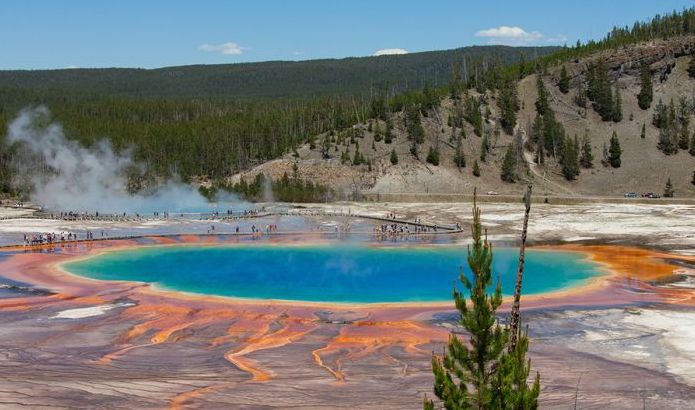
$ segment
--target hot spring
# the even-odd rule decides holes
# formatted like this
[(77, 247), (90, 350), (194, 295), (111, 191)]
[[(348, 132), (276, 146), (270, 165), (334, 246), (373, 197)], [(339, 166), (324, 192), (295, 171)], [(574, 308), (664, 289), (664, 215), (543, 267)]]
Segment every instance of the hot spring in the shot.
[[(239, 298), (314, 302), (361, 303), (435, 302), (451, 301), (453, 284), (462, 287), (458, 280), (458, 273), (461, 267), (468, 273), (466, 247), (450, 245), (418, 246), (367, 246), (335, 244), (315, 245), (252, 244), (246, 245), (144, 247), (103, 253), (86, 259), (65, 263), (62, 268), (72, 273), (94, 279), (144, 282), (152, 284), (161, 289)], [(523, 286), (524, 294), (538, 294), (560, 290), (584, 284), (592, 278), (602, 274), (600, 266), (588, 260), (582, 253), (529, 249), (527, 253)], [(493, 274), (499, 275), (504, 295), (510, 295), (513, 291), (518, 259), (518, 248), (496, 248), (494, 252)]]

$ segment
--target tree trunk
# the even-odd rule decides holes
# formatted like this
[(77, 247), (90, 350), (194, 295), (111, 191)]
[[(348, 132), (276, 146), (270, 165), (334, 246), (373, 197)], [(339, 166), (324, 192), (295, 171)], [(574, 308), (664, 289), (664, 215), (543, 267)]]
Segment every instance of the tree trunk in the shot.
[(525, 207), (525, 211), (522, 232), (518, 268), (514, 293), (514, 299), (511, 311), (510, 324), (510, 342), (508, 347), (508, 351), (511, 352), (515, 349), (518, 339), (520, 319), (520, 302), (525, 256), (525, 249), (527, 234), (528, 222), (531, 204), (531, 199), (532, 185), (528, 185), (526, 193), (524, 197)]

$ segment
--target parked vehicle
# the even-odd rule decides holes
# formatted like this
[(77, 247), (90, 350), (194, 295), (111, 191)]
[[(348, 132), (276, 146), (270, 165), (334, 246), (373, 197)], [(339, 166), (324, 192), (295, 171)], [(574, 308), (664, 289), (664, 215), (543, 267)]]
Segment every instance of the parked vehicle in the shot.
[(637, 198), (637, 194), (634, 192), (627, 192), (629, 193), (625, 193), (624, 196), (626, 198)]
[(652, 198), (657, 199), (655, 198), (660, 198), (660, 195), (657, 194), (652, 192), (648, 192), (643, 194), (642, 197), (648, 198)]

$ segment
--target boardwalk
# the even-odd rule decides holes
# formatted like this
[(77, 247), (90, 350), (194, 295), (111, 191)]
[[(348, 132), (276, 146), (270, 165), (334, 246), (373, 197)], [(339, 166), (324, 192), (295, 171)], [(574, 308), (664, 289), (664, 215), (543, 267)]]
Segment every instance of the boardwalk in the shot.
[[(288, 216), (311, 217), (319, 218), (324, 217), (337, 217), (369, 220), (404, 226), (416, 227), (428, 230), (424, 232), (403, 233), (402, 235), (436, 235), (460, 233), (461, 229), (455, 225), (434, 224), (418, 221), (347, 212), (335, 212), (320, 210), (292, 210), (281, 212), (256, 212), (236, 215), (211, 213), (199, 213), (171, 214), (167, 217), (163, 216), (149, 216), (101, 214), (97, 216), (93, 214), (57, 215), (38, 212), (28, 216), (7, 217), (3, 220), (17, 219), (54, 220), (70, 222), (116, 222), (183, 221), (187, 220), (191, 221), (226, 222)], [(374, 231), (345, 231), (341, 230), (333, 231), (265, 231), (259, 226), (255, 232), (229, 232), (221, 231), (195, 234), (201, 236), (219, 237), (223, 236), (240, 237), (283, 236), (291, 235), (341, 237), (348, 235), (373, 235)], [(109, 240), (121, 240), (145, 238), (158, 238), (175, 237), (192, 233), (184, 231), (180, 232), (166, 233), (151, 233), (120, 235), (109, 235), (80, 239), (60, 240), (29, 245), (28, 247), (38, 247), (59, 244), (71, 244)], [(0, 249), (21, 246), (22, 242), (0, 245)]]

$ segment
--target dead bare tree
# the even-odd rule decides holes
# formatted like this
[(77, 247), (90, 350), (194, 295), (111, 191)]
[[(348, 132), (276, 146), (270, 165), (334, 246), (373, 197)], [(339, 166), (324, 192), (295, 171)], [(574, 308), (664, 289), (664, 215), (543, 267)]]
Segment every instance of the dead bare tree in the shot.
[(510, 340), (508, 348), (508, 351), (511, 352), (515, 350), (518, 339), (520, 316), (520, 302), (525, 256), (525, 250), (527, 235), (528, 222), (531, 204), (532, 185), (528, 185), (526, 193), (524, 197), (525, 211), (521, 239), (518, 268), (514, 293), (514, 299), (511, 311), (510, 324)]

